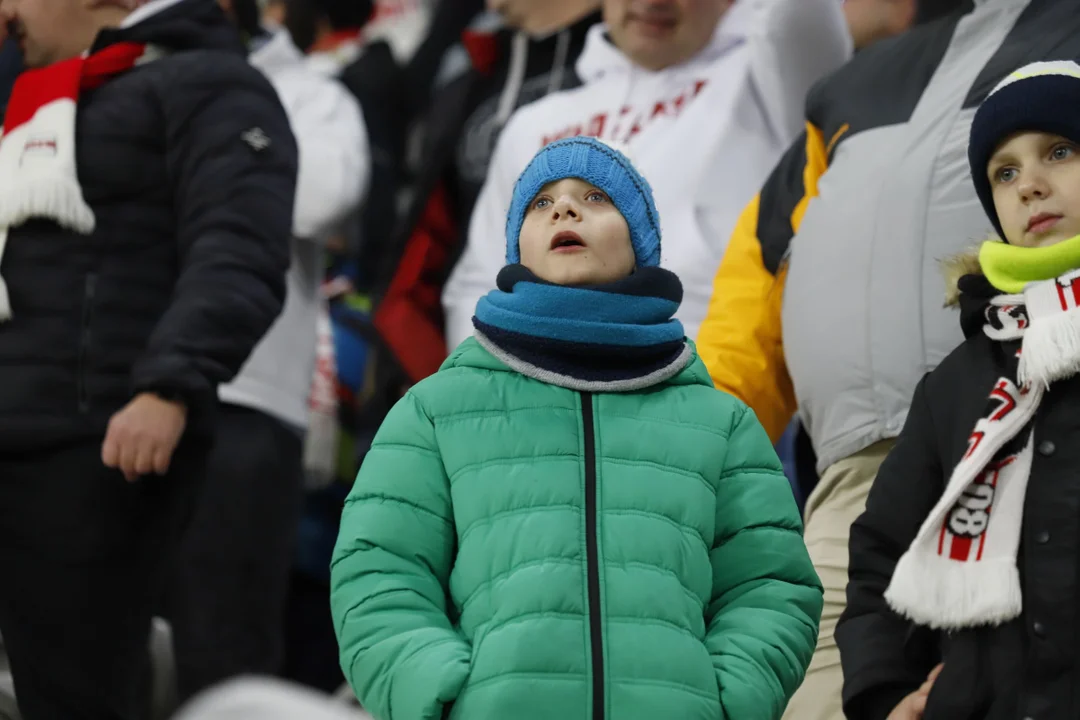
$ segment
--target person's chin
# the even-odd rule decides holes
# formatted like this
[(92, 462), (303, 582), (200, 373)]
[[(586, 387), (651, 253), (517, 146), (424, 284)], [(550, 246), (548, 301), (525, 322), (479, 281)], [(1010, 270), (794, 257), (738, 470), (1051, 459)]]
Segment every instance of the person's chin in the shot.
[(560, 275), (558, 279), (553, 281), (556, 284), (571, 287), (578, 287), (590, 285), (596, 283), (588, 273), (565, 273)]
[(679, 22), (670, 20), (662, 22), (657, 22), (649, 19), (637, 17), (629, 17), (626, 24), (629, 32), (633, 34), (639, 43), (662, 44), (669, 42), (676, 36), (679, 30)]
[(567, 286), (578, 286), (596, 284), (594, 277), (596, 273), (590, 268), (581, 266), (567, 267), (563, 267), (551, 268), (551, 271), (547, 273), (545, 279), (555, 284)]

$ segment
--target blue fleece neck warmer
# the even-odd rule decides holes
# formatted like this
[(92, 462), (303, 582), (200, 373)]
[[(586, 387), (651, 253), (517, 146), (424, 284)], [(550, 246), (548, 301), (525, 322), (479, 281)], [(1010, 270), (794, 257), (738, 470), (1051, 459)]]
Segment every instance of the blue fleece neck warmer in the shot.
[(1074, 142), (1080, 142), (1080, 64), (1070, 61), (1034, 62), (1013, 72), (994, 89), (978, 109), (972, 123), (968, 152), (971, 173), (978, 196), (989, 218), (1002, 239), (1006, 239), (998, 217), (993, 198), (993, 189), (987, 173), (989, 163), (1000, 144), (1010, 136), (1020, 132), (1043, 132), (1059, 135)]
[(508, 265), (497, 277), (498, 288), (479, 300), (473, 320), (477, 339), (484, 347), (514, 370), (548, 383), (582, 391), (615, 392), (636, 390), (662, 382), (680, 372), (693, 356), (680, 322), (673, 317), (682, 300), (682, 285), (675, 274), (658, 267), (644, 268), (624, 279), (608, 284), (583, 287), (560, 286), (542, 280), (522, 265)]
[(519, 237), (526, 213), (532, 201), (546, 184), (567, 178), (580, 178), (605, 192), (627, 222), (638, 268), (659, 266), (660, 261), (661, 239), (659, 217), (649, 184), (625, 155), (601, 141), (586, 137), (574, 137), (549, 144), (537, 153), (517, 181), (507, 219), (506, 232), (507, 244), (506, 261), (509, 266), (520, 262)]

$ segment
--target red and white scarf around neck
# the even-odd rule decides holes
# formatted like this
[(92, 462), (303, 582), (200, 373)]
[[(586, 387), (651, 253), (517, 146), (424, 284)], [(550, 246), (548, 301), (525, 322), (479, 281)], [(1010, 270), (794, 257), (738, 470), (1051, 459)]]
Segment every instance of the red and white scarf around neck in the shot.
[(976, 423), (968, 442), (968, 449), (954, 469), (943, 494), (896, 567), (884, 598), (896, 612), (924, 626), (947, 630), (999, 624), (1018, 617), (1022, 611), (1022, 593), (1016, 561), (1021, 536), (1024, 502), (1033, 460), (1034, 436), (1033, 421), (1043, 396), (1053, 383), (1080, 373), (1080, 271), (1073, 271), (1057, 279), (1029, 284), (1022, 295), (996, 296), (986, 310), (985, 335), (999, 342), (1022, 340), (1020, 352), (1011, 360), (1007, 375), (999, 379), (991, 390), (986, 412)]
[[(95, 220), (93, 212), (83, 197), (76, 168), (75, 137), (76, 109), (80, 91), (96, 88), (113, 76), (134, 68), (146, 54), (146, 45), (138, 43), (117, 43), (86, 57), (75, 58), (44, 67), (23, 72), (14, 85), (7, 108), (0, 140), (0, 260), (4, 252), (9, 230), (33, 218), (52, 219), (66, 228), (89, 235), (94, 229)], [(0, 277), (0, 321), (10, 319), (12, 312), (6, 284)]]

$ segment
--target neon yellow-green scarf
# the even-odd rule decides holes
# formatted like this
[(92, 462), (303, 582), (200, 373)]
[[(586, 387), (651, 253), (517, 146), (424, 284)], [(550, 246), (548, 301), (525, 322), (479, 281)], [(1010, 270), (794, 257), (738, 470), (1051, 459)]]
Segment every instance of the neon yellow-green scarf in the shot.
[(1080, 268), (1080, 235), (1071, 239), (1045, 247), (1028, 248), (995, 241), (984, 242), (980, 249), (979, 260), (984, 274), (995, 288), (1009, 294), (1020, 294), (1028, 283), (1054, 279), (1074, 269)]

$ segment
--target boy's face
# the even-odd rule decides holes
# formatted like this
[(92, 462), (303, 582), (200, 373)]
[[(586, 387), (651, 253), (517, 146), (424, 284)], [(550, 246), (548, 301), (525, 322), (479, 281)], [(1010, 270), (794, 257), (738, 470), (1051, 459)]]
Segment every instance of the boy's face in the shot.
[(519, 237), (520, 262), (542, 279), (560, 285), (575, 286), (608, 283), (630, 276), (635, 266), (635, 258), (627, 222), (605, 193), (587, 182), (576, 178), (567, 178), (547, 184), (532, 200), (526, 213)]
[(1012, 136), (1001, 145), (992, 157), (987, 169), (999, 221), (1010, 244), (1025, 247), (1045, 247), (1080, 235), (1080, 145), (1059, 136), (1040, 132), (1024, 132)]

